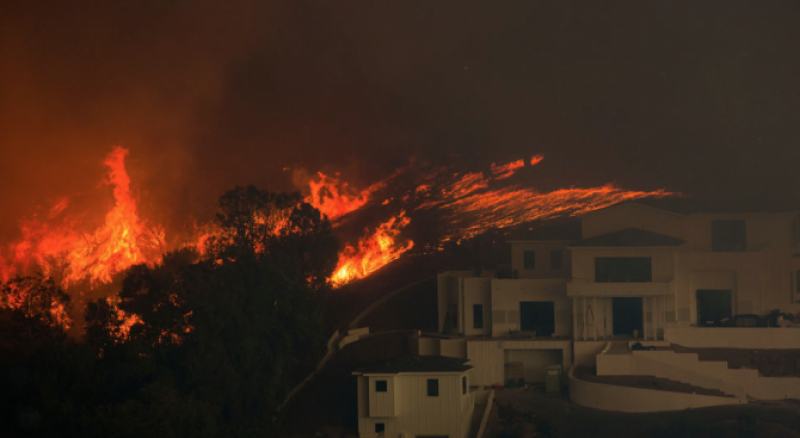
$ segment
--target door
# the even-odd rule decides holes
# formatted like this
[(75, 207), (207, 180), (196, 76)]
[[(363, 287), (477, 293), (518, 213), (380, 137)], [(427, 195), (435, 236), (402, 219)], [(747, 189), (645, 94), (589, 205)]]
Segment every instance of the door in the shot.
[(554, 302), (520, 302), (520, 331), (535, 331), (537, 335), (550, 335), (554, 333)]
[(697, 320), (698, 326), (719, 326), (731, 324), (732, 319), (732, 295), (731, 290), (697, 290)]
[(642, 333), (642, 324), (643, 320), (642, 316), (643, 306), (641, 297), (616, 297), (612, 299), (613, 335), (633, 335), (635, 329)]

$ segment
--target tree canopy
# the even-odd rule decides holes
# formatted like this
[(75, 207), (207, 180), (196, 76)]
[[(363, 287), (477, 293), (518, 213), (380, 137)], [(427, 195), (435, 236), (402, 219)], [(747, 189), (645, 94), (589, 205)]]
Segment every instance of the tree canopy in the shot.
[(212, 239), (204, 256), (189, 248), (167, 253), (156, 266), (140, 265), (128, 269), (117, 297), (90, 302), (86, 309), (85, 344), (66, 344), (37, 352), (23, 361), (3, 365), (23, 367), (30, 377), (14, 391), (34, 411), (31, 427), (65, 436), (157, 436), (161, 437), (206, 436), (263, 436), (275, 431), (280, 419), (277, 408), (293, 386), (314, 367), (322, 354), (329, 329), (325, 322), (325, 294), (330, 286), (327, 282), (335, 266), (338, 246), (327, 220), (297, 194), (274, 194), (252, 187), (232, 189), (221, 197), (216, 223), (218, 234)]

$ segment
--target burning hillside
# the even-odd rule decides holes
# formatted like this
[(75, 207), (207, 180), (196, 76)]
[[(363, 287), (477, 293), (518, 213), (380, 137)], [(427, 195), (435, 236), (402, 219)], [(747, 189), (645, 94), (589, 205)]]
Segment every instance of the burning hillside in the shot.
[[(298, 188), (305, 193), (305, 201), (317, 208), (331, 220), (337, 233), (344, 242), (336, 269), (330, 280), (335, 287), (366, 276), (415, 248), (420, 251), (434, 250), (447, 241), (469, 238), (491, 229), (506, 228), (526, 222), (566, 215), (577, 215), (627, 200), (671, 195), (666, 191), (627, 191), (612, 185), (589, 188), (568, 188), (543, 193), (515, 182), (514, 174), (539, 164), (544, 157), (536, 155), (528, 159), (522, 159), (502, 164), (492, 163), (489, 172), (460, 173), (449, 167), (435, 168), (421, 164), (407, 167), (363, 189), (353, 187), (336, 175), (318, 173)], [(22, 221), (22, 238), (0, 249), (0, 280), (6, 282), (14, 276), (40, 272), (53, 277), (66, 288), (86, 281), (90, 287), (111, 282), (113, 276), (135, 264), (158, 262), (168, 248), (166, 229), (140, 217), (125, 164), (126, 149), (116, 146), (104, 161), (109, 173), (105, 183), (113, 187), (114, 202), (100, 227), (88, 230), (83, 215), (70, 212), (68, 197), (55, 202), (47, 213)], [(406, 231), (415, 225), (415, 215), (432, 212), (439, 219), (441, 231), (433, 241), (415, 242), (405, 237)], [(202, 254), (209, 239), (220, 232), (213, 222), (192, 224), (192, 235), (169, 240), (188, 242)], [(282, 222), (274, 218), (262, 218), (263, 223), (278, 232)], [(366, 217), (364, 226), (354, 230), (346, 225), (361, 215)]]

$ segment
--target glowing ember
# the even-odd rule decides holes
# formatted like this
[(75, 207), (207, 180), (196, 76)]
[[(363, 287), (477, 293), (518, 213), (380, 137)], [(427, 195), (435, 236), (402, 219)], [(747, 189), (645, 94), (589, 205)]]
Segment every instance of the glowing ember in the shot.
[(532, 157), (530, 161), (530, 165), (533, 166), (541, 162), (544, 158), (544, 156), (540, 154), (537, 154)]
[[(113, 275), (134, 264), (158, 260), (165, 249), (165, 233), (161, 227), (150, 227), (138, 217), (136, 202), (130, 191), (130, 180), (124, 165), (124, 158), (129, 151), (117, 146), (107, 157), (103, 163), (110, 169), (107, 183), (114, 187), (115, 206), (105, 215), (105, 222), (93, 232), (80, 231), (78, 218), (67, 217), (54, 224), (33, 219), (22, 223), (22, 240), (10, 246), (9, 255), (0, 269), (0, 273), (6, 281), (11, 275), (30, 273), (38, 268), (46, 276), (60, 276), (64, 287), (88, 279), (92, 285), (110, 282)], [(49, 219), (57, 218), (68, 207), (68, 199), (63, 199), (50, 209)]]
[(347, 245), (339, 256), (339, 261), (331, 281), (336, 287), (356, 279), (363, 278), (394, 260), (413, 247), (413, 241), (409, 240), (402, 244), (396, 244), (395, 240), (403, 228), (409, 224), (410, 220), (402, 210), (399, 215), (382, 224), (370, 235), (359, 240), (357, 248)]
[(499, 166), (492, 162), (491, 168), (494, 180), (501, 180), (507, 178), (511, 176), (520, 168), (524, 167), (524, 160), (521, 159), (504, 165), (499, 165)]

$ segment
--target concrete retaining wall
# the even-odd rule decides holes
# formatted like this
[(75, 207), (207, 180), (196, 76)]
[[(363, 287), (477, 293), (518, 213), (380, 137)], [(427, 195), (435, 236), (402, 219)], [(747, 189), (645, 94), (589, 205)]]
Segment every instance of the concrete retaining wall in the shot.
[(597, 357), (597, 375), (635, 375), (660, 377), (705, 388), (718, 390), (741, 399), (748, 397), (763, 400), (800, 399), (800, 378), (792, 377), (761, 377), (755, 369), (729, 369), (726, 361), (699, 361), (696, 353), (677, 353), (670, 351), (635, 351), (631, 354), (625, 355), (604, 354)]
[(571, 368), (569, 374), (569, 384), (570, 400), (579, 405), (602, 410), (635, 413), (673, 411), (694, 408), (738, 404), (747, 402), (728, 397), (721, 397), (691, 394), (619, 386), (583, 381), (575, 378)]
[(800, 349), (800, 328), (730, 328), (698, 327), (680, 328), (674, 327), (666, 329), (665, 340), (671, 343), (692, 348), (728, 348), (751, 349)]

